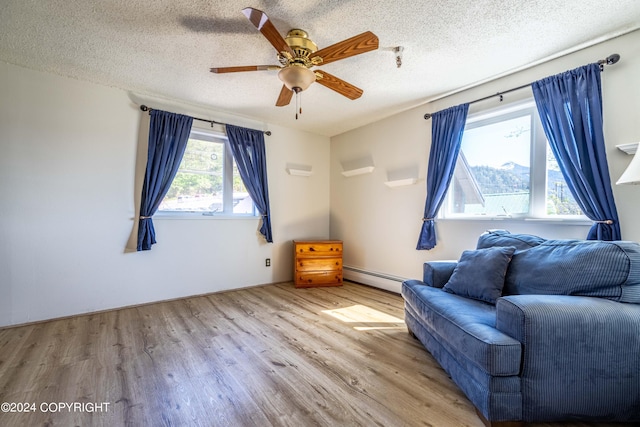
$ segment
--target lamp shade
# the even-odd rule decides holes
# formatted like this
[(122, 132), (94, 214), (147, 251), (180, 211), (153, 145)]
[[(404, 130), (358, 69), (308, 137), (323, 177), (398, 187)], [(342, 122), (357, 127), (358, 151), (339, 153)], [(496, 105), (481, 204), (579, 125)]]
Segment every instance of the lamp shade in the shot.
[(640, 156), (637, 152), (633, 158), (631, 162), (627, 168), (621, 176), (616, 183), (617, 185), (626, 184), (640, 184)]
[(278, 74), (279, 79), (284, 83), (287, 88), (297, 93), (298, 92), (306, 90), (316, 79), (315, 73), (306, 67), (293, 64), (280, 70)]

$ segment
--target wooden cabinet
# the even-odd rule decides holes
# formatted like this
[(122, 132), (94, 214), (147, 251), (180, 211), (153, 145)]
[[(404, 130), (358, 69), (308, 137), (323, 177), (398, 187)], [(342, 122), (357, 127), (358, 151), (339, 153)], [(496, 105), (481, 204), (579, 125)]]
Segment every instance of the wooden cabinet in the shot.
[(334, 240), (323, 240), (321, 241), (294, 241), (294, 281), (296, 287), (335, 286), (341, 286), (343, 281), (342, 255), (343, 247), (342, 241)]

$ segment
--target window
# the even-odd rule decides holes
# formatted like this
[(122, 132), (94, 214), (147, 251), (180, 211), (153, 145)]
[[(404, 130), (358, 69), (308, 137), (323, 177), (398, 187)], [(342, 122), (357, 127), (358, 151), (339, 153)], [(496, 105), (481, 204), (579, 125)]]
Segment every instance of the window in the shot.
[(468, 116), (460, 150), (443, 213), (444, 218), (505, 218), (585, 218), (569, 190), (545, 136), (534, 102), (530, 101)]
[(205, 215), (218, 215), (216, 214), (255, 216), (254, 204), (241, 179), (234, 161), (225, 135), (217, 132), (193, 128), (190, 135), (180, 167), (167, 194), (157, 211), (167, 213), (187, 213)]

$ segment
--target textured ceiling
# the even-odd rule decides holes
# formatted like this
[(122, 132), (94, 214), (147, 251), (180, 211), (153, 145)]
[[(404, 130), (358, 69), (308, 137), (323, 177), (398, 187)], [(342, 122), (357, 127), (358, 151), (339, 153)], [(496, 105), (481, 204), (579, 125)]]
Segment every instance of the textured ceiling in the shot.
[[(325, 135), (335, 135), (421, 103), (432, 97), (527, 65), (580, 45), (637, 28), (640, 24), (640, 0), (547, 0), (527, 1), (505, 0), (341, 0), (249, 1), (245, 3), (229, 0), (2, 0), (0, 7), (0, 60), (26, 67), (125, 89), (134, 93), (169, 99)], [(295, 97), (288, 107), (274, 107), (281, 85), (275, 70), (215, 75), (208, 71), (213, 66), (277, 64), (275, 50), (240, 12), (246, 6), (264, 10), (283, 36), (292, 28), (304, 28), (320, 49), (368, 30), (379, 36), (381, 49), (326, 65), (322, 69), (363, 89), (365, 93), (360, 99), (353, 101), (315, 83), (302, 94), (303, 113), (298, 121), (294, 119)], [(402, 68), (396, 68), (394, 46), (404, 46)]]

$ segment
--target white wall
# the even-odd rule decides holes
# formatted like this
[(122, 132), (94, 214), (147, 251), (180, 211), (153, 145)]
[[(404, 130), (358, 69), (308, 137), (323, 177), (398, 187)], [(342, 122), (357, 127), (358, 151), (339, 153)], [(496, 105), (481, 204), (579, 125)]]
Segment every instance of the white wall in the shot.
[[(274, 244), (267, 244), (257, 235), (258, 219), (226, 220), (154, 220), (158, 242), (150, 252), (129, 252), (125, 250), (133, 226), (137, 199), (136, 180), (145, 161), (136, 161), (140, 140), (145, 141), (148, 119), (125, 91), (29, 70), (0, 62), (0, 326), (253, 285), (292, 280), (291, 238), (327, 238), (329, 234), (329, 138), (283, 128), (248, 122), (244, 119), (231, 117), (230, 123), (257, 128), (268, 127), (273, 133), (266, 138)], [(313, 176), (306, 178), (291, 176), (284, 171), (288, 162), (313, 166)], [(265, 258), (272, 258), (272, 268), (265, 267)]]
[[(335, 137), (331, 138), (331, 238), (344, 240), (344, 265), (399, 277), (419, 278), (422, 274), (422, 263), (427, 260), (442, 259), (457, 259), (463, 250), (474, 248), (479, 235), (486, 229), (503, 228), (515, 232), (535, 234), (548, 238), (585, 238), (589, 226), (501, 220), (483, 221), (438, 220), (436, 226), (439, 244), (431, 251), (419, 251), (415, 249), (422, 220), (426, 191), (425, 179), (431, 136), (431, 122), (423, 119), (423, 115), (509, 89), (604, 58), (613, 53), (619, 53), (622, 58), (618, 64), (607, 68), (602, 75), (605, 124), (605, 135), (610, 172), (614, 183), (630, 161), (630, 157), (616, 149), (614, 145), (640, 141), (640, 30), (632, 33), (438, 101), (405, 112)], [(640, 201), (640, 186), (613, 186), (624, 239), (640, 241), (640, 226), (636, 219)], [(370, 157), (375, 165), (374, 173), (347, 178), (341, 175), (343, 162)], [(420, 181), (416, 185), (391, 189), (383, 184), (395, 174), (417, 169)], [(499, 101), (495, 99), (472, 105), (470, 112), (497, 106)], [(532, 95), (529, 89), (505, 95), (505, 102)], [(358, 279), (367, 282), (366, 276), (359, 275)], [(377, 285), (376, 280), (372, 279), (367, 283)]]

